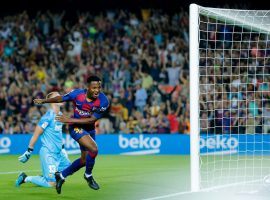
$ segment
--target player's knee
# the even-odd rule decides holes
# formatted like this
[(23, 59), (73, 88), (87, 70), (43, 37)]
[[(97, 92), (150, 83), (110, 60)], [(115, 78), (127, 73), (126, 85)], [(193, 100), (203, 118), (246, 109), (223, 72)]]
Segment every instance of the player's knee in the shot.
[(93, 146), (89, 146), (88, 151), (92, 153), (93, 154), (97, 154), (98, 153), (98, 149), (97, 145), (91, 145)]
[(98, 150), (97, 146), (94, 146), (91, 151), (93, 154), (98, 154)]
[(94, 151), (96, 152), (90, 151), (88, 151), (89, 156), (92, 158), (96, 158), (97, 154), (98, 154), (98, 150)]

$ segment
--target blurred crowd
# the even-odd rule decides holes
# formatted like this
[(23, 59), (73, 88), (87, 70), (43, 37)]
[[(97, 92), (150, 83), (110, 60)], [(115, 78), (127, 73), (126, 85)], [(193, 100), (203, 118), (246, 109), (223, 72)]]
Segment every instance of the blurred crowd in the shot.
[[(35, 16), (31, 17), (25, 12), (0, 19), (0, 133), (4, 134), (27, 133), (32, 133), (39, 119), (46, 111), (46, 106), (37, 106), (33, 104), (33, 98), (44, 98), (50, 91), (59, 91), (62, 95), (76, 88), (85, 88), (86, 77), (92, 74), (97, 74), (103, 81), (103, 92), (108, 96), (111, 103), (110, 110), (96, 125), (97, 132), (102, 134), (115, 133), (189, 133), (189, 98), (188, 23), (188, 13), (180, 9), (178, 13), (169, 15), (160, 10), (142, 10), (138, 13), (132, 13), (122, 10), (108, 11), (93, 15), (89, 13), (78, 13), (74, 22), (65, 19), (65, 13), (38, 12)], [(63, 114), (72, 115), (73, 110), (71, 103), (65, 103)], [(68, 132), (66, 126), (64, 132)]]

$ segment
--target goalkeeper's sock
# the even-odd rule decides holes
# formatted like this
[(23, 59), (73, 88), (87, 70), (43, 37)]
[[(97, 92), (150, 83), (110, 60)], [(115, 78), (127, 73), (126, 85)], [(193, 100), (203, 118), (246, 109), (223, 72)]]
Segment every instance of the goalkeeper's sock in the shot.
[(86, 165), (82, 161), (80, 157), (79, 159), (75, 160), (72, 164), (61, 172), (61, 173), (63, 176), (65, 178), (70, 175), (77, 171)]
[(52, 187), (47, 181), (44, 177), (40, 176), (28, 176), (25, 178), (25, 182), (30, 182), (39, 186), (44, 187)]

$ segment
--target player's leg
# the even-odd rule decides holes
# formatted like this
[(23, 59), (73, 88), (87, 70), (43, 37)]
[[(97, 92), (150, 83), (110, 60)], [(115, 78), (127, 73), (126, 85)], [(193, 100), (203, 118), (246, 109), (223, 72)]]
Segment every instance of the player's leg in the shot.
[(85, 147), (85, 150), (87, 150), (91, 152), (91, 154), (96, 155), (97, 155), (98, 151), (98, 148), (96, 142), (95, 143), (94, 138), (91, 137), (92, 135), (92, 133), (90, 137), (90, 134), (88, 132), (88, 134), (81, 137), (78, 141), (78, 142), (80, 145), (81, 146)]
[(21, 173), (20, 173), (16, 181), (16, 187), (19, 187), (21, 184), (29, 182), (42, 187), (52, 187), (52, 185), (48, 183), (48, 182), (44, 177), (40, 176), (28, 176), (23, 172)]
[(40, 151), (40, 158), (42, 169), (43, 176), (26, 176), (26, 174), (25, 173), (21, 173), (18, 178), (16, 182), (16, 186), (18, 186), (22, 184), (23, 183), (32, 183), (39, 186), (44, 187), (51, 187), (55, 185), (55, 181), (54, 174), (56, 170), (56, 161), (54, 157), (50, 154), (46, 148), (41, 148)]
[(85, 173), (87, 177), (91, 176), (92, 175), (92, 171), (94, 167), (95, 163), (95, 159), (97, 155), (98, 154), (94, 154), (89, 151), (88, 152), (86, 158), (86, 169)]
[(96, 155), (98, 154), (92, 154), (89, 150), (88, 153), (86, 157), (86, 170), (84, 176), (84, 178), (87, 182), (89, 187), (95, 190), (101, 189), (100, 188), (98, 184), (95, 180), (92, 174), (92, 171), (94, 167)]
[(86, 157), (86, 153), (83, 151), (81, 151), (81, 157), (72, 162), (68, 167), (64, 168), (63, 172), (60, 168), (62, 168), (60, 165), (59, 170), (59, 172), (60, 170), (63, 177), (64, 178), (65, 178), (70, 175), (72, 175), (72, 174), (80, 169), (85, 166)]
[(86, 158), (87, 154), (86, 150), (90, 150), (92, 153), (96, 153), (97, 155), (97, 146), (94, 140), (90, 137), (90, 133), (80, 128), (70, 126), (69, 130), (70, 132), (71, 137), (79, 143), (81, 148), (81, 158), (80, 158), (76, 160), (68, 167), (61, 172), (57, 172), (55, 173), (56, 183), (56, 189), (58, 194), (62, 193), (61, 192), (61, 189), (66, 177), (72, 174), (77, 171), (84, 166), (85, 166), (86, 162)]
[[(80, 169), (85, 166), (86, 154), (84, 151), (81, 151), (81, 157), (76, 160), (62, 171), (62, 172), (59, 171), (55, 173), (56, 185), (56, 189), (58, 194), (61, 194), (61, 189), (63, 184), (64, 184), (66, 176), (72, 175), (72, 174)], [(60, 167), (59, 168), (60, 170)]]
[[(54, 175), (56, 171), (57, 167), (57, 155), (55, 155), (51, 153), (46, 149), (48, 148), (41, 147), (40, 152), (40, 158), (42, 169), (43, 178), (42, 180), (45, 181), (51, 186), (55, 186), (55, 177)], [(37, 181), (36, 177), (33, 181), (33, 184), (36, 179)], [(43, 183), (45, 186), (45, 182)], [(34, 183), (37, 184), (37, 182)], [(41, 179), (39, 180), (41, 181)]]
[(77, 171), (86, 165), (87, 155), (87, 151), (90, 151), (93, 155), (97, 155), (97, 146), (95, 142), (89, 134), (91, 134), (90, 133), (82, 129), (74, 128), (73, 127), (68, 130), (70, 130), (70, 134), (74, 140), (75, 140), (80, 144), (81, 152), (81, 157), (73, 162), (72, 164), (63, 170), (60, 174), (61, 178), (65, 178), (70, 175)]
[(27, 182), (32, 183), (39, 186), (44, 187), (53, 187), (55, 184), (55, 182), (49, 182), (42, 176), (27, 176), (25, 179), (26, 184)]
[(95, 162), (95, 158), (97, 155), (97, 150), (95, 153), (91, 152), (93, 151), (92, 145), (92, 151), (90, 151), (89, 151), (87, 147), (91, 148), (87, 145), (93, 141), (95, 141), (88, 135), (84, 135), (84, 136), (80, 138), (78, 142), (80, 143), (81, 153), (81, 158), (80, 158), (76, 160), (68, 167), (61, 172), (56, 173), (57, 187), (57, 191), (60, 195), (62, 184), (63, 184), (66, 177), (72, 174), (77, 171), (81, 168), (86, 165), (86, 171), (84, 175), (84, 177), (88, 184), (92, 189), (98, 190), (99, 186), (94, 179), (92, 175), (92, 170), (94, 166)]
[[(81, 149), (81, 150), (85, 150), (86, 156), (86, 170), (84, 176), (84, 177), (88, 184), (91, 189), (97, 190), (100, 188), (99, 186), (94, 179), (92, 173), (95, 163), (95, 159), (98, 153), (97, 146), (95, 142), (95, 133), (91, 133), (91, 136), (87, 137), (82, 137), (79, 141), (80, 145), (84, 145), (83, 146)], [(91, 145), (92, 149), (92, 151), (91, 152), (90, 148), (87, 148), (87, 145)], [(94, 152), (93, 150), (94, 148)]]

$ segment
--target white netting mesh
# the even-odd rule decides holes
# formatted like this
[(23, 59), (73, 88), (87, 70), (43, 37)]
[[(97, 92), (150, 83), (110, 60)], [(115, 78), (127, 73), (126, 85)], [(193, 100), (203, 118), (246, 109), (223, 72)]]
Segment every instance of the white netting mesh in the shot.
[(270, 29), (270, 11), (248, 11), (206, 8), (200, 7), (199, 24), (199, 72), (200, 86), (199, 90), (200, 112), (200, 129), (201, 139), (200, 143), (201, 151), (201, 188), (212, 187), (220, 184), (227, 184), (244, 183), (244, 185), (249, 185), (260, 184), (265, 176), (270, 173), (270, 123), (270, 39), (269, 33)]

